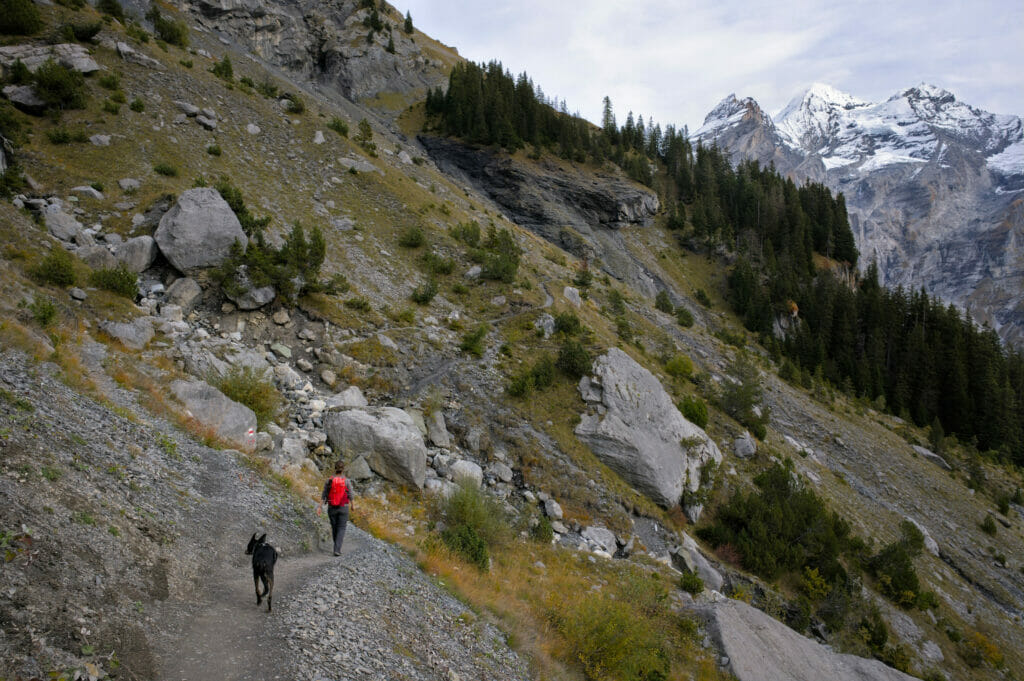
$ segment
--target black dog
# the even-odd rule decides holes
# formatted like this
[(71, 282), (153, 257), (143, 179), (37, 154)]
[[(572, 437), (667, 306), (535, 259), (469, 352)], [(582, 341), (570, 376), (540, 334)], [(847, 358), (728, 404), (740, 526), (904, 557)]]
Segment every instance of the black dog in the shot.
[[(253, 575), (257, 600), (255, 604), (260, 605), (263, 596), (266, 596), (269, 613), (271, 610), (272, 593), (274, 580), (273, 571), (278, 555), (276, 550), (270, 545), (266, 543), (266, 533), (257, 539), (255, 532), (249, 542), (245, 553), (252, 556)], [(263, 593), (260, 592), (260, 580), (263, 584)]]

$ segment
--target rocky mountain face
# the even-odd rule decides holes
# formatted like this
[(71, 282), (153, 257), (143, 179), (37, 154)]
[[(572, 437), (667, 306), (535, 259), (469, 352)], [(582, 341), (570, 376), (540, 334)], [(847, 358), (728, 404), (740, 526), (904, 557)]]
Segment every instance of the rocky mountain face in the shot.
[[(303, 80), (311, 80), (354, 100), (370, 98), (384, 92), (392, 93), (423, 92), (447, 81), (447, 68), (457, 56), (452, 51), (440, 48), (422, 34), (408, 35), (402, 29), (402, 17), (386, 9), (381, 15), (383, 28), (373, 31), (365, 23), (371, 10), (360, 7), (358, 0), (333, 0), (329, 2), (258, 2), (254, 0), (183, 0), (179, 6), (192, 14), (198, 26), (218, 32), (258, 58)], [(394, 52), (386, 50), (390, 38)]]
[(1024, 304), (1019, 294), (1024, 288), (1024, 226), (1021, 203), (1024, 186), (1024, 131), (1020, 117), (988, 113), (959, 101), (948, 91), (924, 84), (905, 90), (880, 103), (869, 103), (825, 85), (815, 85), (793, 100), (773, 119), (762, 113), (754, 100), (737, 100), (732, 94), (710, 113), (694, 138), (730, 151), (735, 162), (746, 157), (774, 163), (779, 170), (798, 179), (816, 180), (844, 193), (863, 267), (876, 260), (886, 286), (926, 290), (971, 312), (977, 320), (990, 323), (1007, 343), (1024, 343)]

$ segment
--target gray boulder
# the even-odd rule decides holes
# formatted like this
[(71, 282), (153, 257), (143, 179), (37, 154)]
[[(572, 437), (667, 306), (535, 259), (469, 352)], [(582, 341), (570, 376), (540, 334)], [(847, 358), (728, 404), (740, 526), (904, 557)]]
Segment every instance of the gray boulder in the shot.
[(703, 555), (696, 543), (691, 537), (683, 533), (683, 544), (672, 555), (673, 564), (681, 570), (685, 570), (698, 575), (703, 582), (706, 589), (714, 591), (720, 591), (724, 582), (723, 578), (720, 574)]
[(451, 446), (451, 436), (447, 430), (443, 414), (440, 410), (436, 409), (424, 417), (428, 437), (431, 443), (437, 447), (447, 448)]
[(606, 528), (598, 526), (588, 526), (582, 531), (581, 536), (586, 540), (611, 555), (615, 554), (618, 547), (615, 535), (612, 531)]
[(359, 456), (346, 467), (346, 473), (348, 477), (358, 481), (364, 480), (374, 477), (367, 460), (363, 456)]
[(244, 264), (234, 276), (234, 281), (237, 287), (229, 287), (230, 290), (225, 290), (225, 295), (241, 310), (253, 310), (258, 309), (272, 302), (276, 296), (276, 289), (272, 286), (256, 287), (249, 276)]
[(332, 396), (326, 400), (326, 405), (328, 409), (335, 408), (341, 408), (364, 407), (368, 406), (368, 402), (365, 397), (357, 386), (350, 386), (350, 387)]
[(117, 245), (114, 255), (118, 263), (122, 264), (134, 272), (141, 273), (150, 267), (154, 261), (158, 252), (154, 237), (144, 235), (129, 239)]
[(155, 334), (152, 322), (144, 317), (125, 323), (108, 321), (100, 323), (100, 329), (130, 349), (141, 350), (150, 342)]
[(118, 263), (117, 259), (112, 255), (106, 246), (98, 245), (93, 244), (79, 248), (76, 253), (81, 260), (94, 270), (105, 269), (112, 269), (117, 267)]
[(721, 462), (722, 454), (705, 431), (684, 418), (656, 378), (619, 348), (613, 348), (593, 362), (593, 377), (581, 379), (579, 392), (594, 408), (593, 413), (584, 413), (575, 433), (600, 459), (637, 489), (664, 507), (672, 507), (678, 504), (684, 490), (695, 492), (700, 487), (700, 468), (709, 461)]
[(248, 430), (256, 428), (257, 420), (254, 412), (247, 407), (231, 400), (215, 388), (200, 380), (178, 380), (171, 383), (171, 392), (185, 407), (189, 416), (202, 426), (211, 429), (219, 439), (240, 444), (248, 443)]
[(886, 666), (882, 662), (834, 652), (829, 648), (799, 634), (770, 616), (739, 600), (718, 598), (704, 610), (710, 633), (729, 662), (728, 669), (740, 681), (773, 681), (779, 679), (794, 681), (912, 681), (913, 677)]
[(193, 279), (189, 277), (184, 277), (176, 280), (168, 287), (165, 293), (164, 300), (166, 303), (176, 305), (181, 307), (182, 311), (187, 314), (193, 307), (202, 295), (202, 290), (199, 284)]
[(542, 313), (534, 323), (534, 328), (538, 331), (542, 333), (545, 339), (550, 338), (555, 330), (555, 319), (550, 313)]
[(427, 452), (422, 436), (409, 415), (403, 410), (392, 407), (375, 408), (355, 408), (329, 413), (324, 418), (324, 427), (333, 450), (341, 452), (350, 451), (365, 455), (372, 471), (390, 480), (423, 489), (425, 477)]
[(483, 472), (480, 466), (474, 462), (466, 460), (458, 460), (453, 463), (449, 469), (452, 479), (456, 482), (466, 482), (477, 488), (481, 486), (483, 478)]
[(563, 510), (558, 502), (549, 497), (543, 501), (545, 514), (553, 520), (561, 520), (564, 516)]
[(82, 225), (72, 216), (66, 213), (59, 211), (45, 211), (44, 218), (48, 230), (51, 235), (63, 241), (73, 241), (77, 235), (81, 233), (82, 229)]
[(184, 272), (218, 265), (228, 257), (235, 242), (240, 243), (244, 252), (247, 238), (236, 216), (227, 203), (215, 189), (207, 187), (189, 189), (183, 192), (176, 203), (161, 219), (155, 234), (155, 239), (161, 251), (175, 268)]
[(508, 483), (512, 482), (514, 475), (513, 469), (506, 464), (501, 462), (496, 462), (489, 466), (487, 472), (501, 482)]
[(737, 457), (744, 459), (753, 457), (757, 451), (757, 443), (749, 432), (745, 432), (742, 436), (736, 439), (734, 443), (734, 452)]
[(46, 102), (39, 97), (32, 86), (28, 85), (11, 85), (3, 88), (2, 93), (15, 107), (31, 115), (40, 115), (46, 110)]

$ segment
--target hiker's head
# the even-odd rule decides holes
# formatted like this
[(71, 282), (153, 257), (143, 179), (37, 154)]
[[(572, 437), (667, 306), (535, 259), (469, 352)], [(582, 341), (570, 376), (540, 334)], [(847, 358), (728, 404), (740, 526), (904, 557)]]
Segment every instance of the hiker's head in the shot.
[(343, 461), (339, 460), (335, 463), (335, 473), (340, 474), (344, 473), (345, 467)]

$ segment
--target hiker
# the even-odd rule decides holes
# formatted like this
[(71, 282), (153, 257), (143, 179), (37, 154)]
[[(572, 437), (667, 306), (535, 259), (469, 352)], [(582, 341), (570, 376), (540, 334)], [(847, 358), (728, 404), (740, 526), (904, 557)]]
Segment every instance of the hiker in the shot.
[(317, 514), (320, 515), (322, 506), (325, 502), (328, 506), (328, 514), (331, 524), (333, 540), (333, 555), (339, 557), (351, 508), (353, 493), (351, 482), (344, 475), (344, 463), (339, 460), (335, 466), (335, 475), (328, 479), (324, 486), (320, 502), (317, 507)]

